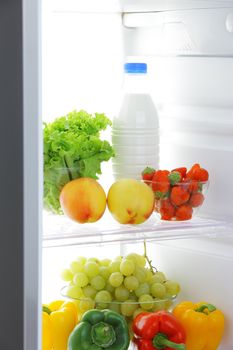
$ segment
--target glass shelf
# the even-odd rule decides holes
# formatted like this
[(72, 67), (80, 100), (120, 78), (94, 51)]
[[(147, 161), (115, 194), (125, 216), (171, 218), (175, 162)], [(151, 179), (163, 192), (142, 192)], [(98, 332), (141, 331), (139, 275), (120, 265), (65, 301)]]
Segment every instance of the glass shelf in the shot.
[(74, 222), (63, 216), (50, 215), (45, 212), (43, 220), (43, 247), (47, 248), (52, 247), (57, 247), (77, 245), (97, 245), (119, 243), (126, 243), (139, 242), (144, 240), (151, 241), (159, 241), (192, 238), (211, 238), (228, 237), (233, 235), (233, 222), (225, 220), (215, 220), (207, 218), (196, 217), (189, 221), (179, 222), (164, 222), (157, 220), (155, 214), (143, 224), (139, 225), (120, 225), (106, 213), (103, 218), (96, 223), (88, 224), (79, 224)]

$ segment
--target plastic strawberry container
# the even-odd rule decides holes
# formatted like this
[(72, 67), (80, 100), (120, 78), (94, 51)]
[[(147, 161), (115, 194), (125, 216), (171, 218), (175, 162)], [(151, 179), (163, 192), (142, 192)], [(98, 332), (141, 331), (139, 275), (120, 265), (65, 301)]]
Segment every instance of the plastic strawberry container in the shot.
[(189, 220), (196, 216), (199, 210), (203, 204), (205, 200), (209, 184), (209, 181), (201, 181), (187, 180), (184, 182), (178, 182), (173, 185), (167, 182), (151, 181), (145, 181), (147, 185), (151, 187), (155, 195), (155, 206), (154, 210), (157, 215), (161, 220), (172, 221), (182, 221)]

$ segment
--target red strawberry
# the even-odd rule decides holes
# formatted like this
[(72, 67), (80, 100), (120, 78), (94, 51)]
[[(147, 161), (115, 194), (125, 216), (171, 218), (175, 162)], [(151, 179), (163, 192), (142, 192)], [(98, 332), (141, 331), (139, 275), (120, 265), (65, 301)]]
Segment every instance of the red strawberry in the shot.
[(200, 169), (195, 169), (193, 172), (192, 178), (195, 180), (203, 182), (208, 181), (209, 177), (209, 175), (208, 171), (203, 168), (198, 168)]
[(174, 186), (171, 191), (170, 198), (172, 204), (176, 206), (180, 206), (182, 204), (186, 203), (189, 199), (190, 195), (188, 191), (185, 189), (179, 186)]
[(192, 211), (193, 211), (191, 206), (187, 204), (184, 204), (182, 205), (176, 209), (176, 214), (175, 212), (176, 220), (180, 221), (184, 220), (188, 220), (192, 218)]
[(187, 169), (186, 167), (182, 167), (174, 169), (173, 168), (172, 172), (179, 172), (180, 173), (182, 178), (185, 178), (186, 177)]
[(151, 181), (155, 172), (155, 169), (151, 167), (147, 167), (142, 171), (141, 176), (142, 174), (142, 179), (146, 182), (147, 182)]
[(183, 188), (187, 190), (190, 193), (196, 193), (199, 189), (199, 185), (198, 181), (189, 179), (188, 178), (184, 178), (186, 179), (183, 179), (184, 186)]
[(197, 207), (201, 205), (202, 205), (202, 204), (204, 201), (204, 195), (202, 193), (198, 192), (197, 193), (193, 193), (190, 198), (189, 203), (192, 207)]
[(165, 170), (159, 170), (157, 171), (156, 171), (152, 179), (152, 188), (154, 192), (159, 192), (163, 194), (167, 193), (168, 192), (170, 188), (170, 184), (168, 176), (169, 175), (169, 171)]
[(195, 164), (194, 164), (188, 172), (187, 171), (186, 177), (190, 179), (193, 179), (193, 175), (194, 171), (197, 171), (195, 170), (200, 169), (200, 165), (197, 163)]
[(173, 217), (175, 213), (175, 209), (173, 205), (171, 203), (169, 199), (164, 199), (160, 201), (160, 209), (159, 211), (161, 215), (161, 219), (164, 220), (171, 220)]

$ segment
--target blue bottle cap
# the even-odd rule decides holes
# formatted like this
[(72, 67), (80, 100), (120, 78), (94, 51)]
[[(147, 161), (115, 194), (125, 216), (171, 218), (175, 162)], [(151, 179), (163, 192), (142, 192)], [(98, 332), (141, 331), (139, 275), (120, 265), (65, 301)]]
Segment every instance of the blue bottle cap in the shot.
[(125, 63), (124, 66), (124, 72), (127, 73), (140, 74), (144, 74), (147, 73), (147, 64), (145, 63)]

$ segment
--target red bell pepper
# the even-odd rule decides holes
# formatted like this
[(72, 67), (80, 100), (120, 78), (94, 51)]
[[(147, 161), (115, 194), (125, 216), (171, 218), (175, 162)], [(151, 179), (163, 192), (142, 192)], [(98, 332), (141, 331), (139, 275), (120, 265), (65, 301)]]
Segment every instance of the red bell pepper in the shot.
[(134, 341), (137, 345), (139, 350), (153, 350), (157, 349), (172, 350), (172, 349), (185, 350), (185, 332), (179, 320), (175, 318), (172, 314), (166, 311), (159, 311), (157, 312), (143, 312), (136, 316), (133, 322), (132, 329), (134, 333)]

